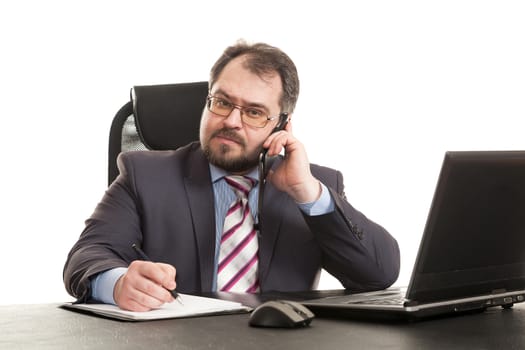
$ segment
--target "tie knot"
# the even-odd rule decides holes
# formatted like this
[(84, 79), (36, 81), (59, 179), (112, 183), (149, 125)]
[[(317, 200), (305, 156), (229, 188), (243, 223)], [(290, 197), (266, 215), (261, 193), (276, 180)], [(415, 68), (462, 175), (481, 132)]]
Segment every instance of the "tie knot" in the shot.
[(234, 175), (224, 176), (226, 182), (233, 188), (236, 193), (239, 193), (246, 197), (248, 196), (248, 194), (255, 184), (255, 180), (252, 179), (246, 176)]

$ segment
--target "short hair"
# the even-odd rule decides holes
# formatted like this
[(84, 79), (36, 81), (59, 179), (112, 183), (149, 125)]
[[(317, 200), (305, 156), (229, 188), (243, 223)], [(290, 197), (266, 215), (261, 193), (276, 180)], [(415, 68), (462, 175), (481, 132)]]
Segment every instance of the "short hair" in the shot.
[(262, 43), (249, 44), (243, 40), (240, 40), (234, 45), (227, 47), (221, 56), (215, 63), (211, 69), (209, 85), (210, 90), (227, 64), (236, 57), (242, 56), (246, 56), (246, 68), (255, 74), (261, 76), (277, 72), (281, 78), (282, 84), (282, 94), (279, 101), (281, 112), (293, 113), (299, 94), (299, 80), (297, 70), (295, 65), (288, 55), (278, 48)]

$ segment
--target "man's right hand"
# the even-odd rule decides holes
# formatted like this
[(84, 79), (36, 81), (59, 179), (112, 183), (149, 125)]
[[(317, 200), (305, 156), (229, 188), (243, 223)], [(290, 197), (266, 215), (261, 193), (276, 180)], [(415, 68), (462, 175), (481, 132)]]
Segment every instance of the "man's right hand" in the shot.
[(171, 265), (162, 263), (158, 263), (136, 260), (130, 264), (126, 273), (120, 277), (115, 285), (113, 293), (114, 299), (118, 306), (123, 309), (133, 311), (148, 311), (161, 306), (165, 303), (174, 301), (174, 299), (169, 291), (175, 289), (176, 285), (175, 281), (176, 269)]

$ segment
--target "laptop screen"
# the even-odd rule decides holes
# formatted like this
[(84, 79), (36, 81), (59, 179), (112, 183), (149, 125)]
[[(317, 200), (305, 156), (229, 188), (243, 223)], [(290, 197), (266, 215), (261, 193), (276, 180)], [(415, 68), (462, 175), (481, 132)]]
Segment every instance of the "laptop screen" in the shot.
[(465, 297), (496, 292), (525, 289), (525, 151), (473, 151), (471, 152), (447, 152), (444, 160), (410, 283), (407, 292), (407, 298), (418, 302)]

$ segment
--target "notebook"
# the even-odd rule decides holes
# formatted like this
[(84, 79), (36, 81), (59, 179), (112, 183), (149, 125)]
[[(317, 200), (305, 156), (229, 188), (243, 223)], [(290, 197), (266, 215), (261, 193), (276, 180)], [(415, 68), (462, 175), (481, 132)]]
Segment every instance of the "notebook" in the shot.
[(525, 151), (464, 151), (446, 153), (442, 165), (434, 195), (408, 287), (375, 292), (354, 294), (303, 301), (302, 303), (318, 314), (349, 317), (418, 319), (424, 317), (484, 310), (496, 306), (510, 307), (515, 303), (525, 301)]
[(136, 312), (124, 310), (115, 305), (101, 304), (66, 303), (60, 306), (66, 309), (82, 311), (115, 319), (131, 321), (147, 321), (172, 318), (181, 318), (238, 313), (245, 313), (251, 311), (251, 308), (245, 306), (238, 302), (179, 293), (180, 299), (163, 305), (159, 308), (144, 312)]

